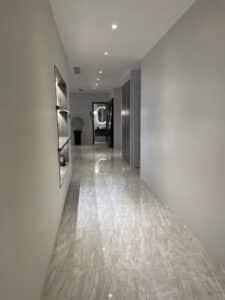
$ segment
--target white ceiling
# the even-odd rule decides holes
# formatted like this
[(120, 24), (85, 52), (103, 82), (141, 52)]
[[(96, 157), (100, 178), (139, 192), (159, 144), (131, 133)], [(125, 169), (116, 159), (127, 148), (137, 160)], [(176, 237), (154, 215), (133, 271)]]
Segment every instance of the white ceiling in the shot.
[[(78, 91), (80, 88), (86, 91), (90, 91), (95, 89), (96, 78), (98, 77), (98, 70), (102, 68), (103, 72), (98, 90), (109, 90), (119, 85), (123, 77), (129, 70), (132, 66), (137, 64), (183, 14), (193, 4), (193, 0), (50, 0), (53, 11), (61, 38), (69, 61), (70, 71), (70, 83), (72, 91)], [(81, 75), (73, 75), (73, 66), (79, 66), (81, 69)], [(111, 27), (112, 23), (117, 23), (119, 27), (117, 31), (112, 31)], [(109, 51), (109, 56), (104, 56), (104, 51)]]

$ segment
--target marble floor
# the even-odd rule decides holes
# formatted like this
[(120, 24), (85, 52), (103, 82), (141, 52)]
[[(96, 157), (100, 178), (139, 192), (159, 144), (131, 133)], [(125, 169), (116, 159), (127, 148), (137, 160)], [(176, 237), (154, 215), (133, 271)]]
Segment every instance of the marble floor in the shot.
[(72, 183), (62, 219), (43, 294), (42, 300), (104, 300), (108, 299), (125, 300), (218, 300), (225, 299), (225, 292), (222, 278), (209, 258), (201, 244), (187, 227), (179, 223), (173, 213), (162, 203), (154, 197), (146, 186), (140, 179), (137, 170), (132, 170), (126, 163), (122, 161), (117, 153), (103, 147), (80, 147), (73, 151), (73, 176)]

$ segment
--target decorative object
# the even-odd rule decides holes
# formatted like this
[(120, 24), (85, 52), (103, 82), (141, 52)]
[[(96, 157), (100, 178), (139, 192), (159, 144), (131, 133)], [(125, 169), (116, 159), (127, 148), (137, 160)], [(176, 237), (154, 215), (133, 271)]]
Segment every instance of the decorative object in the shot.
[(59, 163), (61, 167), (66, 166), (66, 160), (64, 155), (63, 154), (59, 154)]

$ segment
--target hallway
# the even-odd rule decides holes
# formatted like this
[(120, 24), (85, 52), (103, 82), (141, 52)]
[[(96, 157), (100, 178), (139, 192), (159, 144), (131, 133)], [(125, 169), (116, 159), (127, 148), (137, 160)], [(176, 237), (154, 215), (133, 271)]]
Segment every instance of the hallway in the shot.
[(179, 223), (177, 219), (165, 205), (157, 200), (140, 180), (137, 172), (122, 161), (118, 153), (103, 147), (86, 146), (73, 148), (73, 174), (72, 183), (59, 230), (57, 240), (43, 294), (42, 300), (102, 300), (106, 299), (127, 300), (220, 300), (225, 299), (225, 295), (219, 275), (199, 242), (187, 228)]

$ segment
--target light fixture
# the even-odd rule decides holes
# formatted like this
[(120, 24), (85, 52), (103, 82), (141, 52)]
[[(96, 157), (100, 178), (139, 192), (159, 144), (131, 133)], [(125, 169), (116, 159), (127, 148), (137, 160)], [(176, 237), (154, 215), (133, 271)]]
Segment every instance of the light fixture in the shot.
[(99, 81), (102, 79), (98, 78), (95, 80)]
[(109, 54), (108, 50), (107, 52), (106, 50), (104, 53), (105, 56), (108, 56)]
[(118, 25), (114, 23), (113, 25), (112, 23), (112, 30), (117, 30), (118, 29)]
[(100, 86), (99, 85), (99, 83), (96, 83), (96, 87)]
[(122, 110), (121, 113), (121, 115), (125, 117), (125, 116), (129, 116), (130, 114), (129, 110)]
[(104, 73), (102, 72), (104, 71), (100, 70), (97, 72), (101, 75)]

